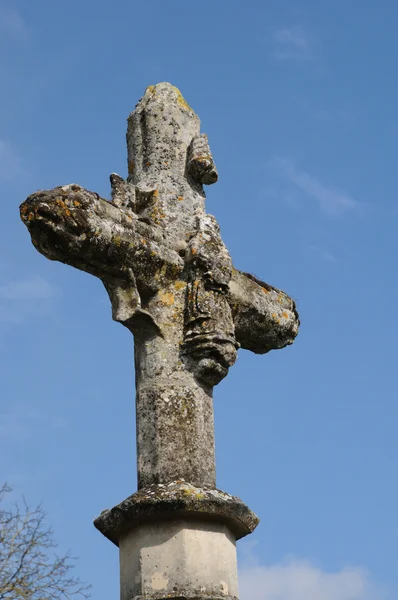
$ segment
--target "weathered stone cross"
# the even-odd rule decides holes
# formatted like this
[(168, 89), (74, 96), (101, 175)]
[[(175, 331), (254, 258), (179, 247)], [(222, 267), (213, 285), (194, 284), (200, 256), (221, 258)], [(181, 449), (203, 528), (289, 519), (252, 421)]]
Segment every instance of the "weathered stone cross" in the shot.
[(233, 268), (230, 256), (222, 241), (216, 219), (205, 212), (203, 184), (215, 183), (218, 177), (206, 135), (200, 133), (200, 120), (175, 87), (163, 83), (149, 87), (128, 120), (128, 179), (111, 174), (112, 198), (110, 202), (74, 184), (32, 194), (21, 206), (21, 218), (29, 229), (34, 246), (49, 259), (64, 262), (101, 278), (111, 300), (113, 318), (133, 332), (135, 341), (138, 478), (138, 492), (111, 510), (104, 511), (94, 525), (120, 548), (122, 600), (170, 598), (237, 598), (235, 540), (252, 531), (259, 520), (240, 500), (216, 489), (212, 390), (234, 364), (239, 346), (260, 354), (292, 343), (298, 331), (298, 317), (293, 300), (279, 290)]

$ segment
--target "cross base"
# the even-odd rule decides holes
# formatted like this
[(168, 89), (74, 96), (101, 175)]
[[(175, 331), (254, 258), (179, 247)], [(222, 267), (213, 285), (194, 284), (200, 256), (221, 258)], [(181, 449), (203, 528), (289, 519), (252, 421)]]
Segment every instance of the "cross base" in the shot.
[(145, 522), (167, 521), (169, 519), (184, 518), (211, 521), (227, 525), (237, 540), (253, 532), (259, 522), (258, 517), (238, 498), (220, 490), (196, 487), (184, 481), (180, 480), (166, 484), (159, 484), (146, 487), (141, 489), (111, 509), (104, 510), (94, 522), (95, 527), (106, 537), (119, 547), (119, 541), (128, 531)]
[(158, 484), (140, 490), (112, 509), (104, 511), (94, 522), (96, 528), (111, 541), (119, 546), (120, 558), (121, 600), (238, 600), (236, 540), (252, 532), (258, 524), (258, 518), (240, 499), (215, 489), (201, 489), (183, 481), (178, 481), (167, 484)]

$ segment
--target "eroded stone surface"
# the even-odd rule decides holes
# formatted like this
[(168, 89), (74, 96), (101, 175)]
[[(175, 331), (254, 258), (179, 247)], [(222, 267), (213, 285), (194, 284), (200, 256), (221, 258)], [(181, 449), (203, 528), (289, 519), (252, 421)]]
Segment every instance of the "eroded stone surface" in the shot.
[(108, 202), (74, 184), (34, 194), (21, 206), (21, 214), (31, 233), (34, 245), (49, 258), (71, 264), (101, 278), (111, 298), (114, 317), (146, 341), (149, 334), (162, 334), (173, 355), (173, 374), (189, 371), (202, 386), (211, 388), (224, 377), (235, 360), (239, 345), (258, 353), (291, 344), (298, 330), (298, 319), (294, 304), (286, 295), (233, 269), (230, 256), (222, 241), (216, 220), (205, 212), (203, 183), (214, 183), (218, 177), (206, 135), (200, 133), (199, 119), (175, 88), (168, 83), (149, 87), (128, 120), (127, 138), (129, 175), (126, 181), (116, 174), (111, 175), (112, 201)]
[(299, 321), (294, 301), (285, 293), (245, 273), (235, 270), (215, 218), (206, 213), (203, 185), (216, 183), (218, 176), (207, 137), (200, 130), (200, 120), (176, 88), (166, 83), (150, 86), (127, 121), (128, 177), (111, 174), (111, 202), (75, 184), (34, 193), (20, 206), (21, 218), (28, 228), (34, 245), (47, 258), (69, 264), (101, 279), (111, 300), (113, 318), (134, 333), (137, 401), (137, 432), (138, 492), (96, 519), (95, 526), (120, 548), (122, 600), (143, 599), (237, 600), (235, 540), (253, 531), (259, 520), (240, 500), (216, 489), (212, 388), (224, 378), (235, 361), (239, 347), (261, 354), (291, 344), (298, 332)]
[(140, 490), (113, 508), (102, 512), (100, 516), (94, 521), (95, 526), (109, 539), (118, 546), (119, 540), (138, 525), (144, 522), (155, 522), (161, 520), (184, 518), (221, 523), (226, 524), (236, 540), (254, 531), (259, 521), (258, 517), (238, 498), (217, 489), (205, 489), (194, 486), (184, 481), (174, 481), (165, 485), (161, 484), (149, 486)]
[(226, 374), (235, 361), (239, 346), (261, 354), (291, 344), (298, 331), (298, 317), (294, 302), (283, 292), (233, 268), (231, 258), (221, 238), (217, 221), (205, 211), (203, 184), (217, 181), (217, 173), (206, 136), (200, 133), (200, 120), (174, 86), (164, 83), (149, 88), (129, 118), (127, 136), (129, 176), (126, 180), (116, 174), (111, 175), (112, 198), (110, 202), (76, 184), (34, 193), (21, 205), (21, 216), (37, 249), (51, 260), (58, 260), (93, 274), (102, 280), (111, 300), (113, 318), (128, 327), (135, 334), (135, 352), (137, 403), (138, 487), (182, 478), (196, 485), (215, 487), (214, 447), (212, 389)]

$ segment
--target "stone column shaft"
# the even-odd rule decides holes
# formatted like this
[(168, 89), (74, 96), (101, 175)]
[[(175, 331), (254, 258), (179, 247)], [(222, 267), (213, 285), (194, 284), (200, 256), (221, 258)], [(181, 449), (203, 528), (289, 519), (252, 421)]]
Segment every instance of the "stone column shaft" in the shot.
[(136, 409), (138, 489), (154, 484), (164, 484), (179, 480), (183, 480), (199, 487), (214, 488), (216, 484), (215, 467), (213, 398), (211, 389), (207, 390), (195, 383), (191, 374), (176, 367), (167, 377), (162, 376), (162, 357), (167, 353), (167, 365), (170, 365), (172, 351), (167, 340), (157, 337), (142, 340), (136, 334), (135, 339), (136, 373)]

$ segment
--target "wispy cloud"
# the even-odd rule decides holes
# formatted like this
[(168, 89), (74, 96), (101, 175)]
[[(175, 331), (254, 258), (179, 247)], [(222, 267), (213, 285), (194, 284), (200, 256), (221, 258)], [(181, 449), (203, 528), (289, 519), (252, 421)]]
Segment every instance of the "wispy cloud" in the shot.
[(55, 292), (54, 287), (42, 278), (37, 276), (25, 280), (13, 281), (0, 285), (0, 299), (3, 300), (29, 301), (46, 300), (54, 297)]
[(5, 444), (9, 445), (11, 441), (16, 444), (20, 444), (28, 440), (37, 435), (39, 431), (45, 430), (49, 428), (64, 429), (68, 422), (65, 416), (51, 413), (45, 410), (39, 410), (31, 405), (13, 404), (9, 409), (0, 412), (0, 445)]
[(16, 152), (13, 148), (12, 145), (4, 140), (0, 140), (0, 180), (9, 181), (14, 179), (19, 176), (23, 175), (24, 173), (21, 160)]
[(337, 264), (341, 262), (341, 259), (337, 255), (321, 246), (317, 246), (313, 244), (307, 244), (307, 248), (313, 255), (317, 257), (317, 259), (331, 264)]
[[(347, 192), (341, 189), (323, 184), (314, 176), (298, 168), (295, 163), (291, 159), (279, 157), (270, 161), (270, 167), (274, 170), (277, 175), (291, 185), (296, 192), (300, 192), (300, 196), (304, 196), (316, 202), (320, 210), (330, 215), (337, 216), (350, 211), (359, 211), (363, 205), (356, 200)], [(283, 196), (289, 191), (285, 190)]]
[(58, 289), (39, 276), (32, 276), (25, 279), (6, 282), (0, 285), (0, 322), (17, 323), (23, 322), (28, 317), (34, 315), (39, 316), (45, 313), (51, 306), (52, 302), (58, 294)]
[(320, 600), (387, 600), (386, 591), (373, 582), (365, 570), (361, 568), (346, 568), (336, 572), (327, 572), (307, 561), (289, 560), (284, 562), (268, 566), (253, 566), (243, 567), (240, 572), (240, 582), (241, 600), (307, 600), (311, 599)]
[(282, 27), (275, 30), (272, 35), (273, 53), (274, 57), (279, 60), (291, 60), (302, 61), (311, 60), (314, 58), (313, 49), (313, 43), (309, 32), (301, 26), (297, 25), (287, 27)]
[(8, 6), (3, 4), (0, 8), (0, 30), (2, 34), (17, 40), (25, 40), (28, 34), (27, 26), (24, 20), (16, 10), (9, 5)]

